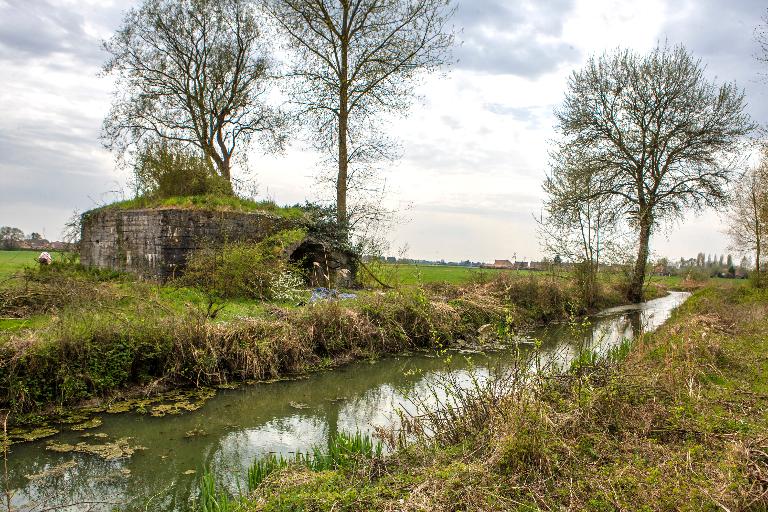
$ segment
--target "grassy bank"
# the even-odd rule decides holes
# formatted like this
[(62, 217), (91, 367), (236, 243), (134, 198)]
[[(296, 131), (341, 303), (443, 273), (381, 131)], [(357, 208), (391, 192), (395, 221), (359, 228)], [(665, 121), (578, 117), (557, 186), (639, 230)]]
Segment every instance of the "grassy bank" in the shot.
[[(0, 316), (12, 323), (0, 332), (0, 408), (10, 408), (15, 415), (55, 405), (67, 405), (90, 399), (111, 399), (125, 390), (141, 389), (144, 394), (175, 387), (198, 387), (289, 376), (350, 361), (413, 349), (443, 350), (449, 347), (506, 340), (514, 331), (535, 324), (588, 313), (571, 282), (558, 276), (505, 273), (460, 286), (443, 283), (359, 292), (356, 299), (302, 305), (231, 299), (213, 316), (204, 293), (189, 287), (147, 283), (119, 273), (81, 269), (73, 266), (55, 265), (49, 268), (31, 269), (0, 288)], [(621, 292), (606, 282), (597, 308), (621, 303)]]
[(768, 506), (768, 355), (768, 293), (747, 288), (711, 285), (695, 294), (660, 330), (639, 340), (624, 359), (579, 366), (566, 375), (542, 375), (523, 386), (512, 376), (500, 377), (494, 386), (479, 386), (472, 392), (453, 392), (459, 408), (444, 407), (440, 414), (427, 414), (408, 423), (409, 432), (417, 434), (429, 426), (433, 434), (416, 435), (417, 441), (388, 457), (362, 461), (352, 467), (316, 472), (300, 466), (287, 467), (267, 477), (245, 501), (232, 503), (229, 510), (262, 511), (283, 510), (474, 510), (765, 510)]

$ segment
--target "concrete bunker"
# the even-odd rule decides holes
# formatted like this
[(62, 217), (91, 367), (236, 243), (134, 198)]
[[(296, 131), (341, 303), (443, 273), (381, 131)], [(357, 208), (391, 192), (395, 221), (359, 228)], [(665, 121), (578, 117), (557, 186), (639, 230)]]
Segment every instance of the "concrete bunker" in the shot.
[[(163, 281), (182, 275), (189, 255), (195, 250), (229, 242), (259, 242), (281, 231), (308, 226), (301, 221), (266, 212), (240, 212), (169, 207), (134, 209), (107, 207), (83, 214), (80, 250), (80, 262), (86, 266), (130, 272), (145, 278)], [(352, 287), (355, 283), (356, 259), (352, 253), (336, 248), (314, 236), (310, 225), (307, 237), (286, 251), (285, 257), (303, 269), (311, 286)]]

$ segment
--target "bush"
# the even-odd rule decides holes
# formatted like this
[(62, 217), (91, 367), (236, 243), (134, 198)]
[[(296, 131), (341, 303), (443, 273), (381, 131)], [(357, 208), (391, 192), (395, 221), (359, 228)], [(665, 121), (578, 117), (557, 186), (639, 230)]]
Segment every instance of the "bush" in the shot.
[[(305, 238), (306, 232), (300, 229), (281, 231), (259, 243), (226, 243), (217, 247), (207, 247), (194, 252), (188, 260), (182, 283), (197, 287), (214, 299), (243, 298), (292, 300), (296, 293), (296, 271), (290, 267), (286, 253), (288, 249)], [(289, 272), (294, 278), (285, 277)]]
[(685, 275), (685, 280), (690, 281), (701, 283), (701, 282), (705, 282), (710, 278), (710, 274), (708, 270), (701, 268), (691, 268)]
[(230, 182), (217, 174), (211, 161), (201, 156), (166, 144), (156, 146), (149, 146), (139, 155), (138, 160), (134, 168), (134, 180), (137, 196), (148, 197), (158, 199), (179, 196), (218, 195), (232, 195), (232, 190)]

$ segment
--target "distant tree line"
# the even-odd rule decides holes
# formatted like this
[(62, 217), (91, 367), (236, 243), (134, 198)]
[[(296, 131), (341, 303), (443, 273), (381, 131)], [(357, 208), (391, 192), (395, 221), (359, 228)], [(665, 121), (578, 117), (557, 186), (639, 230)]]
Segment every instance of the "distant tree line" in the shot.
[(476, 267), (480, 267), (484, 265), (483, 262), (467, 260), (457, 261), (436, 260), (416, 259), (391, 256), (383, 257), (384, 256), (376, 258), (380, 261), (392, 264), (405, 264), (422, 265), (445, 266)]
[(27, 235), (20, 229), (16, 227), (6, 226), (2, 226), (0, 229), (0, 249), (5, 250), (12, 250), (21, 248), (25, 245), (25, 242), (34, 242), (36, 245), (48, 243), (48, 241), (44, 239), (40, 233), (34, 232)]
[(750, 257), (744, 256), (737, 262), (732, 254), (724, 255), (706, 254), (702, 252), (697, 254), (697, 258), (688, 258), (682, 257), (677, 261), (671, 261), (666, 258), (657, 259), (652, 267), (655, 275), (676, 275), (688, 277), (694, 274), (698, 276), (714, 277), (741, 278), (752, 275), (753, 265)]

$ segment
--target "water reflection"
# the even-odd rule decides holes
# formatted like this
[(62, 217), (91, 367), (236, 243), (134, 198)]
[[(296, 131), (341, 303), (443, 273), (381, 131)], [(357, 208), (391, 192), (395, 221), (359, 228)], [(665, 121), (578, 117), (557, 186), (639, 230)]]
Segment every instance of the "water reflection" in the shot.
[[(189, 510), (189, 499), (195, 495), (200, 472), (207, 467), (226, 477), (231, 488), (236, 489), (245, 470), (256, 457), (270, 452), (287, 455), (321, 444), (338, 431), (371, 431), (375, 426), (392, 424), (399, 408), (411, 408), (408, 396), (426, 394), (437, 380), (449, 376), (468, 382), (472, 372), (486, 374), (489, 368), (502, 366), (513, 360), (514, 349), (487, 354), (474, 354), (469, 358), (454, 353), (450, 360), (424, 355), (393, 357), (375, 363), (361, 362), (333, 371), (316, 374), (301, 380), (251, 386), (222, 392), (195, 413), (157, 418), (135, 414), (104, 415), (104, 424), (97, 430), (113, 440), (129, 436), (148, 449), (135, 453), (131, 459), (107, 462), (85, 454), (62, 454), (46, 451), (44, 442), (13, 446), (9, 462), (11, 486), (16, 491), (11, 504), (15, 512), (34, 512), (60, 505), (77, 504), (61, 509), (68, 511), (111, 511), (118, 502), (123, 510)], [(587, 347), (601, 354), (638, 333), (655, 329), (665, 321), (673, 309), (687, 298), (688, 294), (674, 293), (669, 296), (640, 305), (607, 310), (593, 319), (588, 327), (578, 328), (565, 324), (553, 325), (529, 333), (531, 338), (542, 340), (542, 358), (566, 367), (581, 349)], [(57, 435), (56, 442), (76, 443), (84, 440), (75, 431)], [(28, 478), (57, 468), (49, 477)]]

